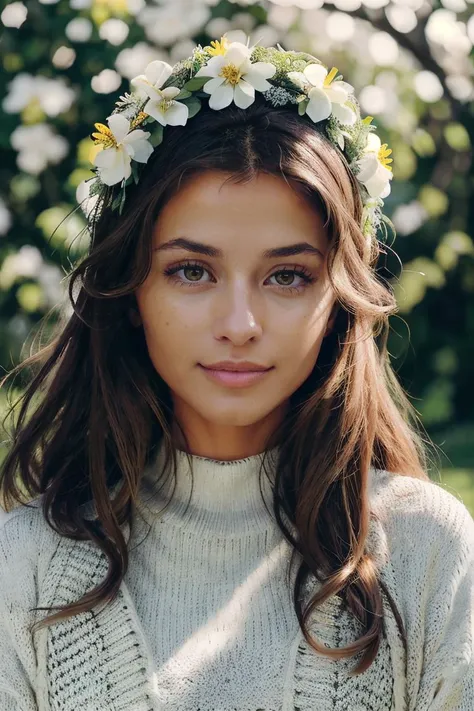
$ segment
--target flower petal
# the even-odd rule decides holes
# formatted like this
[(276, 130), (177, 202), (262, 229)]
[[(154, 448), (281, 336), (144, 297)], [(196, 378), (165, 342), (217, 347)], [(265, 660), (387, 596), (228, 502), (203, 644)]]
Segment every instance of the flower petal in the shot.
[(332, 107), (331, 103), (323, 90), (319, 88), (313, 87), (309, 94), (309, 103), (306, 109), (306, 114), (311, 118), (314, 123), (324, 120), (330, 116)]
[(220, 86), (225, 82), (225, 78), (220, 76), (218, 77), (214, 77), (204, 84), (203, 89), (206, 93), (210, 93), (211, 94)]
[(240, 108), (245, 109), (249, 107), (255, 100), (255, 90), (253, 86), (242, 79), (235, 87), (234, 94), (234, 101), (236, 105)]
[(347, 91), (342, 87), (337, 86), (342, 82), (332, 82), (329, 87), (325, 87), (325, 91), (328, 97), (332, 103), (343, 104), (347, 101), (349, 95)]
[(106, 148), (106, 149), (99, 150), (94, 158), (93, 164), (99, 168), (109, 168), (113, 166), (116, 162), (116, 158), (117, 148)]
[(189, 115), (189, 110), (188, 106), (180, 102), (175, 102), (165, 113), (165, 119), (168, 125), (186, 125)]
[[(263, 92), (271, 88), (271, 84), (267, 80), (264, 74), (269, 72), (262, 73), (258, 70), (255, 69), (256, 65), (252, 65), (252, 69), (244, 74), (245, 81), (252, 85), (256, 89)], [(267, 64), (262, 62), (257, 64)], [(273, 76), (274, 72), (269, 75)], [(276, 70), (275, 66), (272, 68)]]
[(197, 77), (217, 77), (219, 74), (222, 68), (226, 63), (226, 59), (224, 55), (218, 55), (210, 59), (205, 66), (201, 67), (198, 71), (194, 76)]
[(131, 147), (133, 148), (134, 152), (132, 157), (136, 161), (142, 163), (146, 163), (153, 152), (154, 148), (148, 141), (144, 140), (140, 140), (138, 141), (134, 141)]
[(163, 97), (168, 100), (174, 99), (179, 94), (181, 90), (177, 87), (168, 87), (164, 89), (163, 88), (162, 93)]
[(151, 100), (144, 106), (144, 112), (151, 116), (163, 126), (167, 125), (164, 117), (164, 113), (162, 108), (164, 103), (160, 102), (156, 102)]
[(354, 111), (347, 105), (343, 104), (333, 103), (332, 106), (332, 113), (342, 124), (349, 125), (353, 125), (356, 121), (357, 117)]
[(160, 60), (154, 60), (148, 64), (145, 70), (145, 74), (148, 81), (157, 88), (161, 88), (166, 81), (171, 76), (173, 69), (168, 63)]
[(106, 168), (100, 169), (99, 173), (101, 181), (107, 185), (111, 186), (121, 182), (124, 178), (127, 179), (131, 174), (131, 160), (124, 150), (115, 150), (115, 160), (113, 164)]
[(313, 63), (306, 66), (303, 72), (308, 81), (314, 86), (321, 88), (328, 73), (326, 68), (320, 64)]
[(224, 56), (225, 60), (225, 64), (232, 64), (239, 68), (251, 55), (251, 50), (245, 45), (241, 43), (237, 42), (232, 42), (229, 46), (228, 50)]
[(376, 133), (370, 132), (367, 138), (367, 142), (365, 150), (367, 152), (373, 152), (378, 153), (381, 147), (381, 141), (379, 137)]
[(232, 103), (234, 96), (234, 89), (231, 85), (227, 84), (223, 84), (214, 91), (210, 97), (209, 102), (209, 107), (215, 110), (219, 110), (226, 107)]
[(367, 154), (355, 162), (359, 166), (359, 171), (357, 175), (357, 178), (360, 182), (365, 183), (365, 181), (370, 179), (377, 171), (377, 157), (373, 154)]
[(111, 115), (107, 119), (108, 124), (118, 144), (122, 141), (128, 133), (130, 128), (130, 121), (124, 116), (119, 113)]

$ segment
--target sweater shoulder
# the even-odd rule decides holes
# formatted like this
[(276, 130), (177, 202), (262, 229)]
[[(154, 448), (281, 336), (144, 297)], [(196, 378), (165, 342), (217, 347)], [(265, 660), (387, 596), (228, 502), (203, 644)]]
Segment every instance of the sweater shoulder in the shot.
[(428, 561), (442, 551), (455, 565), (465, 567), (474, 562), (474, 519), (462, 500), (446, 489), (442, 483), (375, 469), (372, 496), (372, 504), (385, 531), (392, 556), (395, 559), (410, 550), (415, 565)]
[(0, 592), (3, 596), (7, 590), (9, 595), (17, 594), (21, 596), (21, 591), (30, 587), (33, 580), (36, 590), (47, 571), (49, 563), (59, 543), (61, 537), (49, 525), (44, 517), (42, 509), (38, 502), (32, 502), (25, 506), (19, 506), (7, 514), (1, 509), (0, 524)]

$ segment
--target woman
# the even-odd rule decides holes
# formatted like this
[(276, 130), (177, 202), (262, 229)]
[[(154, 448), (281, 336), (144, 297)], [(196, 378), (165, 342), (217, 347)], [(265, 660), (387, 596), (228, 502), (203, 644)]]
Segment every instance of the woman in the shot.
[(24, 364), (42, 363), (26, 392), (1, 479), (6, 508), (29, 502), (11, 512), (0, 533), (0, 693), (2, 710), (147, 711), (153, 709), (279, 711), (341, 709), (472, 711), (474, 704), (473, 643), (474, 521), (462, 503), (428, 478), (422, 442), (408, 401), (390, 367), (386, 346), (389, 315), (397, 310), (393, 292), (374, 269), (383, 246), (383, 199), (390, 191), (390, 150), (376, 136), (370, 118), (362, 120), (352, 87), (310, 55), (228, 42), (225, 37), (174, 66), (153, 61), (93, 136), (101, 148), (95, 159), (90, 253), (72, 274), (69, 292), (74, 311), (50, 344)]

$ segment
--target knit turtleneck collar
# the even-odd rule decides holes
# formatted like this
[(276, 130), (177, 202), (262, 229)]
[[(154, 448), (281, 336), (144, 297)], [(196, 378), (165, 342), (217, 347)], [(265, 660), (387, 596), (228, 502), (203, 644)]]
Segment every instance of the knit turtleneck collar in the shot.
[[(274, 475), (278, 454), (278, 448), (270, 449), (264, 458), (264, 452), (249, 457), (228, 461), (212, 459), (176, 450), (177, 467), (175, 489), (171, 457), (166, 468), (165, 448), (161, 445), (155, 458), (143, 473), (140, 498), (148, 512), (154, 517), (159, 513), (161, 521), (202, 532), (232, 534), (243, 533), (247, 530), (267, 529), (273, 517), (272, 502)], [(188, 456), (192, 465), (192, 476), (189, 464)]]

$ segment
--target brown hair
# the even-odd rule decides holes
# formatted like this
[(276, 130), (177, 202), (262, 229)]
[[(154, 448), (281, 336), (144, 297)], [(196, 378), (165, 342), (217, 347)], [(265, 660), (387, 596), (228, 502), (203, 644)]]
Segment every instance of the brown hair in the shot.
[[(287, 107), (273, 108), (260, 95), (246, 111), (233, 106), (215, 112), (206, 105), (185, 127), (166, 126), (164, 142), (151, 156), (138, 185), (129, 185), (123, 215), (105, 208), (94, 227), (88, 256), (70, 273), (69, 296), (74, 312), (63, 318), (50, 342), (11, 371), (41, 364), (20, 400), (24, 400), (0, 477), (1, 489), (7, 506), (40, 496), (44, 518), (60, 535), (95, 542), (110, 560), (106, 579), (82, 598), (38, 623), (41, 627), (113, 599), (128, 568), (128, 550), (121, 526), (132, 521), (132, 503), (137, 500), (141, 474), (161, 445), (176, 467), (175, 446), (171, 432), (172, 404), (168, 386), (156, 372), (149, 357), (142, 328), (133, 328), (128, 315), (135, 302), (134, 292), (145, 279), (151, 267), (153, 226), (164, 203), (178, 190), (183, 181), (210, 169), (228, 172), (230, 181), (249, 181), (261, 171), (291, 180), (315, 209), (322, 210), (330, 238), (328, 258), (329, 277), (340, 306), (332, 333), (325, 338), (312, 374), (291, 397), (286, 417), (265, 448), (280, 447), (275, 476), (274, 508), (280, 528), (303, 557), (294, 586), (294, 607), (304, 636), (317, 652), (338, 660), (365, 651), (353, 675), (364, 672), (376, 657), (382, 635), (382, 597), (375, 563), (365, 550), (371, 514), (368, 495), (369, 467), (427, 480), (424, 444), (417, 430), (417, 416), (390, 365), (387, 349), (388, 318), (397, 308), (391, 286), (378, 276), (375, 268), (380, 250), (378, 240), (367, 241), (362, 232), (362, 206), (358, 185), (343, 156), (324, 135), (324, 122), (316, 125)], [(328, 649), (310, 636), (306, 621), (314, 608), (336, 593), (345, 599), (347, 606), (364, 625), (364, 635), (346, 648)], [(322, 571), (325, 583), (303, 612), (299, 594), (310, 573), (319, 578)], [(92, 501), (98, 515), (95, 522), (85, 518), (79, 507)], [(297, 532), (295, 538), (287, 528), (281, 516), (283, 511)], [(77, 281), (79, 285), (76, 302), (72, 293)], [(111, 498), (111, 488), (118, 485), (116, 497)], [(397, 610), (394, 616), (404, 630)]]

